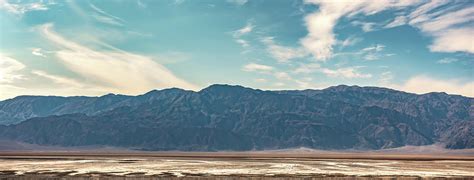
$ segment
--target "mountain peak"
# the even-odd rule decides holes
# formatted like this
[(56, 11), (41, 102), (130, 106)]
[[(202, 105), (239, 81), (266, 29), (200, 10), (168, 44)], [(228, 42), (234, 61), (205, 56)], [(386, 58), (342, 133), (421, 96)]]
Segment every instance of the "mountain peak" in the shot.
[(214, 84), (205, 88), (198, 92), (216, 91), (230, 90), (234, 91), (239, 90), (253, 90), (253, 89), (246, 87), (238, 85), (220, 84)]

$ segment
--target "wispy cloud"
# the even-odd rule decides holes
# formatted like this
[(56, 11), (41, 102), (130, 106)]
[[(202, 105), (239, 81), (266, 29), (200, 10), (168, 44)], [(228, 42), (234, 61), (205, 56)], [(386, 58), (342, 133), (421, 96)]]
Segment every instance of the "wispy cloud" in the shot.
[(254, 79), (254, 81), (259, 83), (263, 83), (267, 82), (267, 80), (263, 78), (256, 78), (258, 79)]
[(240, 6), (244, 5), (249, 1), (247, 0), (227, 0), (228, 3), (230, 3)]
[(179, 5), (185, 2), (185, 0), (175, 0), (172, 2), (176, 5)]
[(267, 52), (274, 58), (279, 62), (282, 63), (288, 62), (289, 60), (297, 58), (301, 58), (307, 56), (308, 54), (304, 49), (298, 48), (294, 48), (282, 46), (274, 42), (274, 38), (272, 37), (265, 37), (261, 39), (261, 41), (266, 47)]
[(294, 80), (289, 73), (282, 71), (271, 66), (260, 64), (254, 63), (251, 63), (244, 65), (242, 68), (243, 71), (250, 72), (254, 72), (271, 76), (277, 80), (281, 82), (282, 81), (294, 81)]
[(56, 57), (70, 70), (87, 79), (95, 81), (98, 84), (111, 87), (115, 89), (117, 93), (133, 94), (142, 93), (156, 88), (175, 87), (179, 87), (187, 89), (198, 89), (196, 86), (177, 77), (170, 71), (163, 66), (155, 62), (150, 58), (145, 56), (129, 53), (113, 47), (113, 51), (100, 51), (88, 48), (72, 41), (66, 39), (52, 30), (52, 24), (47, 24), (40, 27), (40, 31), (45, 38), (62, 49), (55, 53)]
[(250, 44), (248, 40), (243, 39), (242, 35), (243, 36), (244, 36), (252, 32), (255, 26), (249, 21), (245, 26), (239, 29), (232, 32), (232, 35), (236, 43), (237, 43), (242, 46), (245, 50), (242, 52), (245, 53), (251, 51), (250, 46)]
[(36, 56), (45, 57), (47, 56), (43, 53), (43, 52), (41, 48), (32, 48), (32, 52), (31, 53)]
[(142, 0), (137, 0), (136, 3), (137, 1), (137, 6), (141, 8), (146, 8), (147, 7), (147, 3), (146, 5)]
[(353, 79), (354, 78), (370, 78), (373, 76), (371, 75), (372, 74), (359, 72), (359, 69), (363, 67), (361, 66), (358, 66), (354, 67), (348, 67), (333, 69), (324, 68), (320, 69), (321, 72), (330, 77), (343, 78)]
[(31, 73), (35, 75), (43, 77), (53, 81), (54, 83), (67, 87), (84, 88), (85, 86), (85, 84), (80, 82), (76, 80), (71, 78), (67, 78), (62, 76), (54, 75), (48, 73), (44, 71), (37, 70), (33, 70)]
[(377, 45), (370, 46), (363, 49), (361, 50), (364, 51), (368, 52), (373, 51), (378, 52), (382, 51), (385, 47), (385, 45), (379, 44), (375, 44)]
[(27, 3), (11, 3), (6, 0), (0, 0), (0, 9), (3, 9), (10, 13), (18, 15), (22, 15), (28, 12), (33, 11), (43, 11), (48, 10), (48, 8), (45, 4), (41, 2)]
[(405, 25), (408, 21), (407, 17), (405, 16), (397, 16), (393, 21), (384, 26), (384, 28), (390, 28), (397, 27), (403, 25)]
[(459, 60), (455, 58), (444, 58), (437, 61), (438, 64), (449, 64), (455, 62), (456, 62)]
[(361, 53), (364, 54), (363, 59), (367, 61), (371, 61), (378, 60), (382, 57), (385, 56), (391, 56), (395, 54), (386, 54), (380, 53), (384, 50), (385, 46), (386, 45), (379, 44), (375, 44), (377, 45), (370, 46), (363, 49), (362, 49)]
[(97, 20), (97, 21), (108, 24), (116, 26), (123, 26), (125, 21), (123, 19), (116, 16), (110, 14), (103, 10), (91, 3), (90, 6), (96, 13), (91, 16)]
[(352, 46), (361, 41), (362, 41), (362, 38), (357, 38), (352, 36), (350, 37), (349, 37), (345, 39), (339, 43), (342, 47), (345, 47)]
[(354, 56), (354, 57), (362, 59), (366, 61), (371, 61), (378, 60), (384, 57), (388, 57), (396, 55), (397, 54), (392, 53), (388, 53), (384, 51), (384, 50), (386, 46), (381, 44), (375, 44), (359, 50), (360, 51), (350, 52), (345, 52), (335, 53), (334, 56)]
[(413, 22), (409, 22), (419, 28), (424, 32), (434, 37), (433, 43), (429, 46), (430, 50), (438, 52), (455, 52), (459, 51), (464, 52), (474, 53), (474, 45), (473, 47), (474, 37), (471, 35), (474, 34), (474, 27), (468, 23), (474, 21), (474, 7), (470, 6), (462, 9), (458, 9), (454, 11), (446, 12), (443, 11), (443, 15), (438, 16), (431, 14), (431, 16), (436, 16), (430, 19), (424, 20), (419, 20), (415, 23)]
[(252, 72), (256, 71), (261, 72), (268, 72), (273, 70), (275, 69), (271, 66), (260, 64), (254, 63), (250, 63), (245, 65), (244, 65), (242, 69), (243, 71)]
[(306, 74), (313, 73), (317, 72), (322, 73), (329, 77), (340, 78), (345, 78), (349, 79), (358, 78), (371, 78), (372, 76), (371, 74), (367, 73), (363, 73), (358, 70), (361, 68), (363, 68), (363, 66), (341, 67), (334, 69), (323, 67), (322, 68), (320, 64), (314, 63), (310, 63), (312, 64), (299, 64), (301, 65), (292, 71), (292, 72), (296, 74)]
[(370, 32), (375, 30), (376, 23), (370, 22), (355, 21), (354, 20), (351, 24), (355, 26), (360, 26), (363, 31), (366, 32)]
[(389, 85), (394, 78), (394, 76), (392, 72), (390, 71), (386, 71), (382, 73), (381, 73), (379, 77), (379, 85), (384, 86), (385, 86)]
[(409, 79), (404, 83), (400, 85), (395, 84), (388, 87), (409, 92), (418, 93), (440, 92), (444, 92), (452, 94), (458, 94), (471, 97), (474, 97), (474, 81), (465, 82), (455, 79), (442, 80), (429, 77), (423, 75), (419, 75)]
[[(305, 17), (305, 23), (309, 32), (307, 36), (301, 39), (301, 43), (305, 49), (311, 53), (316, 60), (327, 60), (332, 56), (333, 48), (337, 41), (333, 30), (340, 18), (344, 16), (349, 17), (359, 14), (371, 15), (386, 9), (403, 7), (415, 4), (415, 1), (378, 1), (376, 2), (368, 0), (352, 1), (335, 1), (313, 0), (306, 0), (305, 2), (309, 4), (319, 5), (319, 9)], [(366, 30), (370, 30), (372, 24), (367, 24), (362, 27)]]
[(309, 64), (300, 64), (300, 66), (296, 68), (296, 69), (292, 72), (297, 74), (304, 73), (312, 73), (317, 71), (321, 69), (321, 65), (316, 63), (311, 63)]
[(252, 32), (255, 26), (250, 22), (246, 24), (247, 25), (233, 32), (233, 36), (236, 38), (240, 38), (240, 37), (249, 33)]
[(291, 76), (287, 73), (285, 72), (275, 72), (274, 75), (274, 77), (280, 80), (292, 80)]
[(15, 59), (2, 54), (0, 54), (0, 83), (4, 84), (8, 84), (14, 82), (15, 80), (24, 79), (23, 75), (18, 72), (22, 70), (26, 67), (25, 66), (24, 64)]
[[(103, 94), (107, 92), (111, 92), (112, 88), (105, 88), (85, 83), (69, 78), (50, 74), (44, 71), (34, 70), (29, 69), (19, 61), (15, 59), (2, 54), (0, 54), (0, 99), (4, 99), (14, 97), (20, 95), (96, 95)], [(45, 87), (44, 84), (48, 84)], [(47, 83), (47, 81), (52, 81)]]
[(239, 44), (244, 48), (246, 48), (250, 46), (249, 42), (245, 40), (241, 39), (236, 39), (235, 41)]
[(465, 6), (445, 6), (450, 3), (450, 1), (442, 0), (434, 0), (425, 3), (419, 6), (408, 15), (406, 16), (398, 16), (390, 23), (384, 27), (391, 28), (406, 24), (413, 26), (421, 30), (425, 34), (434, 38), (433, 42), (429, 47), (430, 50), (436, 52), (463, 52), (474, 53), (474, 47), (472, 43), (474, 40), (473, 33), (474, 35), (474, 28), (470, 22), (474, 21), (474, 7), (469, 5)]

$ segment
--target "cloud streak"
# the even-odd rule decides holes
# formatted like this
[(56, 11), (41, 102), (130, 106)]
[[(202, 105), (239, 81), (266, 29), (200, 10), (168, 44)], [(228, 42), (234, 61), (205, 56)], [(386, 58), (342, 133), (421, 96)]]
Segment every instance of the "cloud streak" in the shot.
[(22, 15), (28, 12), (33, 11), (43, 11), (48, 10), (48, 7), (44, 4), (41, 2), (27, 3), (23, 4), (19, 3), (10, 3), (6, 0), (0, 0), (0, 9), (5, 9), (7, 12), (18, 15)]
[(242, 70), (244, 71), (251, 72), (257, 71), (258, 72), (268, 72), (273, 70), (274, 68), (270, 66), (266, 65), (258, 64), (254, 63), (250, 63), (243, 66)]
[(95, 83), (115, 89), (115, 93), (134, 94), (142, 93), (156, 88), (179, 87), (186, 89), (196, 90), (197, 86), (179, 78), (163, 66), (155, 62), (151, 58), (144, 56), (130, 53), (116, 49), (113, 51), (97, 51), (66, 39), (52, 30), (53, 24), (46, 24), (39, 27), (40, 31), (44, 38), (48, 40), (62, 49), (55, 53), (56, 57), (70, 70), (87, 79)]
[(285, 63), (292, 59), (306, 57), (308, 54), (304, 49), (287, 47), (279, 45), (275, 42), (273, 37), (265, 37), (261, 39), (261, 41), (266, 47), (267, 52), (275, 59), (279, 62), (281, 63)]
[[(382, 0), (374, 2), (369, 0), (349, 1), (336, 1), (314, 0), (306, 0), (306, 4), (318, 5), (319, 9), (316, 11), (307, 15), (304, 20), (307, 27), (308, 32), (307, 36), (300, 40), (301, 43), (304, 48), (313, 55), (316, 60), (324, 61), (332, 57), (333, 50), (333, 46), (338, 42), (333, 31), (334, 28), (339, 20), (344, 16), (351, 17), (357, 14), (371, 15), (389, 8), (396, 8), (408, 6), (417, 3), (416, 1), (396, 1)], [(361, 23), (362, 27), (365, 31), (369, 31), (373, 30), (373, 24), (367, 23)]]
[(41, 48), (32, 48), (32, 52), (31, 53), (36, 56), (39, 56), (45, 58), (46, 56), (43, 52)]
[(451, 1), (441, 0), (433, 0), (419, 6), (407, 16), (398, 16), (391, 22), (384, 27), (390, 28), (408, 24), (421, 30), (426, 35), (430, 36), (435, 40), (428, 46), (431, 51), (436, 52), (463, 52), (474, 53), (474, 37), (471, 35), (474, 34), (474, 28), (472, 25), (472, 21), (474, 21), (474, 7), (469, 5), (465, 6), (445, 6)]
[(19, 71), (23, 70), (25, 67), (25, 65), (17, 60), (2, 54), (0, 54), (0, 83), (4, 84), (2, 83), (8, 84), (13, 82), (16, 80), (23, 79), (23, 75), (19, 74)]
[(118, 26), (123, 26), (125, 21), (123, 19), (116, 16), (110, 14), (94, 5), (95, 4), (90, 4), (90, 6), (96, 13), (91, 17), (94, 17), (97, 21), (111, 25)]

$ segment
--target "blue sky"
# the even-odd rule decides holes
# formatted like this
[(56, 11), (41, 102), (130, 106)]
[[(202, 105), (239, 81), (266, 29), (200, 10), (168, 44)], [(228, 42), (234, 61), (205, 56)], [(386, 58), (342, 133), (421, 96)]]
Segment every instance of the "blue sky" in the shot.
[(108, 93), (141, 94), (151, 90), (173, 87), (195, 90), (199, 90), (215, 83), (235, 84), (262, 89), (319, 89), (341, 84), (367, 86), (382, 86), (417, 93), (439, 91), (474, 97), (474, 3), (468, 0), (460, 1), (381, 1), (253, 0), (198, 0), (101, 0), (62, 1), (56, 0), (29, 1), (21, 0), (0, 0), (0, 100), (22, 95), (83, 95), (94, 96)]

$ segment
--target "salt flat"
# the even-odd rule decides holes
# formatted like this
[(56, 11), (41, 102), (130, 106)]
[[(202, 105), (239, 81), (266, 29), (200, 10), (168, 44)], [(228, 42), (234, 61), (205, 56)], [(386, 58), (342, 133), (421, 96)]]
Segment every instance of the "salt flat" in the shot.
[(0, 166), (1, 176), (47, 175), (55, 176), (59, 175), (73, 177), (105, 175), (110, 176), (167, 176), (171, 177), (196, 176), (256, 176), (260, 177), (301, 176), (351, 176), (355, 177), (368, 176), (384, 176), (397, 177), (401, 176), (420, 177), (465, 177), (470, 178), (474, 177), (474, 162), (471, 156), (427, 156), (407, 155), (390, 155), (384, 156), (380, 155), (349, 154), (341, 155), (342, 158), (332, 158), (338, 154), (321, 154), (311, 156), (307, 154), (301, 157), (296, 154), (283, 154), (278, 157), (267, 157), (272, 154), (226, 153), (145, 153), (141, 154), (135, 153), (128, 154), (99, 153), (101, 154), (83, 153), (64, 153), (26, 154), (0, 153)]

